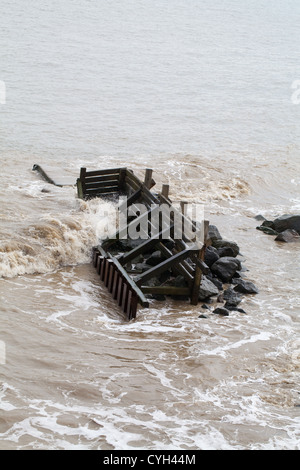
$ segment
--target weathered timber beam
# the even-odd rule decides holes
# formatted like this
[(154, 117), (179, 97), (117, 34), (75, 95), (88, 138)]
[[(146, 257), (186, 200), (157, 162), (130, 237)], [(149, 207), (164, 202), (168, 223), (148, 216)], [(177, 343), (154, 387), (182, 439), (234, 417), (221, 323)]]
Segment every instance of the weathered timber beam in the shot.
[(149, 302), (147, 298), (146, 298), (144, 294), (129, 275), (122, 265), (119, 262), (116, 258), (111, 255), (109, 255), (110, 258), (113, 262), (117, 268), (118, 270), (123, 276), (126, 281), (133, 291), (137, 294), (139, 301), (140, 304), (144, 307), (149, 307)]
[(185, 296), (190, 296), (190, 289), (187, 287), (166, 286), (141, 286), (141, 290), (143, 291), (145, 295), (150, 294), (154, 294), (169, 295), (176, 296), (176, 295), (180, 296), (187, 295)]
[(135, 280), (137, 285), (140, 286), (143, 282), (156, 276), (166, 271), (173, 266), (177, 265), (181, 261), (190, 255), (190, 250), (185, 250), (179, 253), (178, 253), (171, 258), (162, 262), (156, 266), (155, 266), (137, 277)]

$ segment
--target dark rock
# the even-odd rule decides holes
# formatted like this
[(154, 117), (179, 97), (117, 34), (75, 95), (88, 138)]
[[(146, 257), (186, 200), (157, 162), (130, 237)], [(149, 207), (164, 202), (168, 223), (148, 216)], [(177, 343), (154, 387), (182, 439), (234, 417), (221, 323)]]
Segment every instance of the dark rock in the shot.
[(219, 257), (224, 257), (226, 256), (235, 257), (235, 250), (231, 249), (233, 248), (229, 246), (225, 246), (227, 247), (219, 248), (217, 251), (219, 255)]
[(168, 282), (167, 284), (170, 286), (181, 288), (179, 287), (187, 287), (188, 285), (187, 281), (185, 280), (184, 276), (180, 275), (176, 276), (178, 277), (171, 277)]
[(206, 304), (204, 304), (200, 307), (204, 309), (209, 309), (208, 305)]
[(219, 292), (218, 288), (205, 276), (202, 276), (199, 292), (199, 300), (203, 300), (214, 295), (217, 295)]
[(296, 215), (286, 214), (274, 220), (272, 228), (278, 232), (282, 232), (288, 229), (291, 229), (297, 231), (299, 235), (300, 233), (300, 215)]
[(166, 300), (166, 296), (161, 294), (152, 294), (152, 299), (156, 300), (157, 301), (164, 301)]
[(227, 309), (223, 307), (217, 307), (217, 308), (213, 310), (214, 315), (215, 314), (218, 314), (224, 316), (228, 316), (229, 314), (229, 313), (228, 309)]
[(151, 266), (155, 266), (159, 264), (165, 259), (162, 255), (160, 251), (154, 251), (147, 260), (147, 264)]
[(208, 238), (212, 240), (212, 241), (218, 239), (222, 239), (222, 237), (218, 229), (215, 225), (209, 225), (208, 234)]
[(234, 291), (247, 294), (258, 294), (259, 292), (258, 288), (250, 281), (245, 280), (241, 279), (233, 279), (232, 283), (235, 285), (234, 290)]
[(227, 306), (232, 306), (236, 307), (241, 301), (242, 299), (240, 295), (230, 287), (231, 288), (226, 289), (223, 294), (223, 298), (226, 302), (225, 304), (225, 308), (229, 307)]
[(213, 272), (224, 282), (230, 282), (236, 272), (241, 269), (241, 265), (240, 261), (236, 258), (232, 257), (222, 257), (213, 264), (211, 268), (212, 272)]
[(152, 269), (152, 266), (146, 263), (138, 263), (136, 264), (135, 265), (135, 270), (139, 271), (140, 272), (144, 272), (150, 269), (151, 267)]
[(269, 235), (278, 235), (278, 231), (277, 233), (273, 228), (266, 226), (264, 226), (260, 225), (262, 226), (257, 226), (256, 229), (261, 231)]
[(278, 235), (275, 239), (275, 241), (285, 242), (288, 243), (292, 242), (297, 241), (300, 239), (300, 237), (297, 231), (292, 229), (287, 229), (282, 232), (278, 234)]
[(209, 318), (206, 316), (208, 315), (200, 314), (198, 318)]
[(232, 311), (237, 311), (237, 312), (246, 314), (246, 311), (241, 308), (240, 308), (233, 306), (227, 306), (227, 308), (225, 303), (225, 308), (226, 306), (227, 310)]
[(253, 218), (258, 221), (265, 221), (266, 220), (265, 217), (260, 214), (257, 215)]
[(44, 188), (40, 191), (43, 193), (49, 193), (52, 191), (48, 190), (50, 189)]
[(214, 277), (210, 278), (209, 276), (210, 281), (217, 287), (219, 291), (222, 290), (223, 286), (223, 283), (216, 277)]
[(274, 225), (273, 221), (269, 220), (264, 220), (262, 224), (261, 225), (261, 226), (266, 227), (268, 227), (274, 229)]
[(219, 257), (220, 257), (216, 248), (212, 246), (208, 246), (205, 250), (204, 261), (209, 267), (212, 266), (213, 263), (219, 259)]
[(212, 245), (219, 250), (219, 249), (226, 248), (230, 248), (232, 249), (233, 257), (236, 257), (239, 253), (239, 246), (234, 242), (226, 240), (213, 240)]

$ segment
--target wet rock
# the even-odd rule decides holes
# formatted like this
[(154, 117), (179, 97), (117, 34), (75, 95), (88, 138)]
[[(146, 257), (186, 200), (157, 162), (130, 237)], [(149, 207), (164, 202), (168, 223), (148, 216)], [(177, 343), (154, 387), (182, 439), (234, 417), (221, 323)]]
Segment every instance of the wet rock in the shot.
[(300, 215), (297, 215), (285, 214), (280, 217), (274, 220), (272, 228), (276, 231), (278, 232), (282, 232), (289, 229), (294, 230), (299, 234), (300, 234)]
[(226, 305), (225, 306), (227, 309), (227, 310), (232, 311), (236, 311), (240, 313), (247, 314), (245, 310), (241, 308), (233, 306), (229, 306), (226, 307)]
[(207, 266), (211, 267), (214, 262), (218, 260), (220, 256), (219, 257), (218, 251), (215, 247), (211, 246), (208, 246), (205, 251), (204, 261), (207, 265)]
[(212, 283), (217, 287), (219, 291), (223, 289), (223, 284), (217, 277), (213, 277), (207, 276)]
[(239, 246), (234, 242), (221, 239), (223, 240), (213, 240), (212, 245), (218, 250), (226, 248), (231, 248), (232, 256), (235, 257), (239, 254)]
[(198, 318), (209, 318), (206, 316), (208, 315), (200, 314)]
[(240, 303), (242, 299), (240, 295), (233, 289), (231, 287), (227, 289), (226, 289), (223, 294), (223, 298), (226, 302), (225, 304), (225, 308), (230, 307), (235, 307)]
[(224, 316), (229, 316), (229, 310), (224, 307), (217, 307), (217, 308), (213, 310), (214, 315), (215, 314), (218, 314)]
[(264, 221), (266, 220), (264, 216), (260, 214), (257, 215), (253, 218), (258, 221)]
[(152, 294), (152, 299), (156, 300), (157, 301), (164, 301), (166, 300), (166, 296), (161, 294)]
[(235, 257), (235, 252), (236, 252), (233, 248), (229, 246), (225, 246), (225, 247), (218, 249), (217, 252), (220, 258), (221, 257), (229, 256), (231, 257)]
[(292, 229), (287, 229), (280, 233), (279, 233), (275, 239), (275, 241), (285, 242), (288, 243), (292, 242), (297, 241), (300, 239), (300, 237), (297, 231)]
[(209, 306), (206, 304), (204, 304), (200, 307), (204, 309), (209, 309)]
[(147, 264), (151, 266), (155, 266), (159, 264), (165, 259), (162, 255), (160, 251), (154, 251), (147, 260)]
[(269, 235), (278, 235), (278, 232), (277, 232), (272, 228), (268, 226), (266, 226), (260, 225), (262, 226), (257, 226), (256, 229), (261, 231)]
[(240, 261), (236, 258), (232, 257), (222, 257), (214, 263), (211, 267), (211, 271), (215, 273), (223, 282), (230, 282), (232, 279), (235, 273), (241, 269), (241, 265)]
[(209, 225), (208, 234), (208, 238), (212, 240), (222, 239), (222, 237), (218, 229), (215, 225)]
[(199, 292), (199, 300), (203, 300), (208, 298), (214, 295), (217, 295), (219, 292), (218, 288), (205, 276), (202, 276)]
[(234, 291), (247, 294), (258, 294), (259, 292), (258, 288), (257, 288), (253, 282), (241, 279), (233, 279), (232, 282), (233, 285), (234, 283)]

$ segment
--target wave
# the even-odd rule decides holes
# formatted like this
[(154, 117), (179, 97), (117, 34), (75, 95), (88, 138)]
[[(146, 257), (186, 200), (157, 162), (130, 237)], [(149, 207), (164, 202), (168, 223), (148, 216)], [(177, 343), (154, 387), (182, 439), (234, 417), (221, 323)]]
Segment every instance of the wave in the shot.
[(0, 243), (0, 277), (13, 277), (26, 274), (48, 273), (64, 266), (81, 264), (89, 262), (93, 246), (99, 243), (99, 239), (104, 238), (109, 226), (109, 221), (114, 215), (114, 204), (100, 199), (89, 201), (80, 201), (79, 210), (68, 216), (45, 216), (39, 222), (24, 229), (9, 240), (5, 240)]

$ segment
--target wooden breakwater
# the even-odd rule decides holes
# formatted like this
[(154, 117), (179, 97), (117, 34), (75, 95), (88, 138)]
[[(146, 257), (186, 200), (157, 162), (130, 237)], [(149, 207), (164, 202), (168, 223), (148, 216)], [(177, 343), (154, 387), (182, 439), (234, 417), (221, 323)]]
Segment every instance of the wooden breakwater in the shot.
[[(183, 231), (181, 238), (175, 237), (174, 222), (179, 219), (183, 222), (189, 222), (196, 231), (196, 221), (188, 220), (182, 203), (179, 209), (175, 207), (169, 197), (169, 185), (164, 184), (158, 193), (151, 190), (155, 185), (152, 175), (152, 169), (146, 169), (143, 182), (136, 176), (133, 171), (127, 168), (118, 168), (89, 171), (85, 168), (81, 168), (77, 184), (78, 198), (87, 199), (98, 197), (117, 197), (121, 195), (126, 196), (126, 206), (133, 208), (141, 204), (147, 209), (140, 215), (138, 210), (127, 212), (127, 219), (125, 225), (110, 238), (105, 240), (99, 245), (93, 248), (93, 263), (101, 280), (105, 285), (118, 306), (123, 310), (129, 320), (135, 318), (138, 306), (149, 307), (149, 296), (171, 296), (179, 299), (183, 297), (190, 299), (191, 304), (197, 305), (202, 274), (209, 270), (204, 261), (205, 248), (207, 244), (208, 221), (203, 221), (203, 237), (202, 242), (195, 244)], [(170, 208), (170, 224), (166, 227), (160, 217), (158, 224), (155, 228), (155, 236), (151, 236), (153, 229), (152, 212), (163, 205)], [(124, 240), (124, 234), (128, 234), (132, 225), (144, 227), (143, 237), (138, 240)], [(182, 281), (180, 285), (174, 284), (174, 279), (179, 277)], [(149, 260), (156, 253), (155, 262)], [(144, 263), (137, 263), (142, 259)]]

